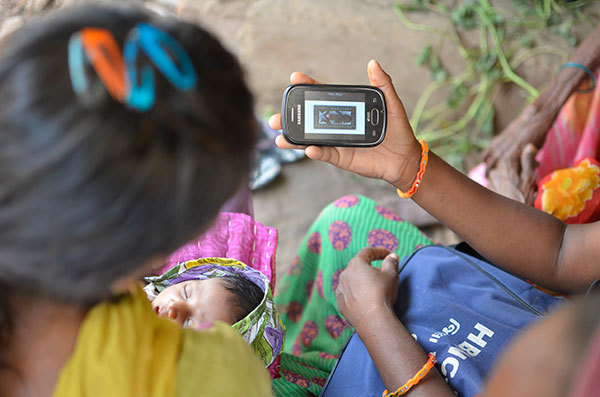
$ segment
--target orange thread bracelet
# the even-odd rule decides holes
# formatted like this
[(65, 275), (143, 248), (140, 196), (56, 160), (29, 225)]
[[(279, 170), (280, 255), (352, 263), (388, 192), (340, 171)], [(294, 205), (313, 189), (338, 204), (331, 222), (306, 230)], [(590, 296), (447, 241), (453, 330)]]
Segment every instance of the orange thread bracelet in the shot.
[(430, 353), (427, 361), (424, 365), (417, 373), (414, 377), (409, 380), (402, 386), (392, 393), (390, 393), (387, 389), (382, 393), (382, 397), (394, 397), (403, 395), (407, 393), (411, 388), (419, 383), (427, 374), (433, 367), (436, 362), (436, 358), (435, 355)]
[(397, 188), (397, 192), (400, 197), (404, 199), (411, 198), (415, 194), (418, 189), (420, 185), (428, 163), (428, 156), (429, 150), (427, 142), (422, 139), (418, 139), (421, 146), (421, 158), (419, 164), (419, 169), (411, 187), (406, 193)]

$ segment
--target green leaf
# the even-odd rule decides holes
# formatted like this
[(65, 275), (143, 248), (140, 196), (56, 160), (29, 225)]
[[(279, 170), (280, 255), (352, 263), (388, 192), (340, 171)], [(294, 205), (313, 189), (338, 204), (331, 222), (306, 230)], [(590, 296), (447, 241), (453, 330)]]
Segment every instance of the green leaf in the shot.
[(524, 16), (531, 16), (531, 15), (535, 14), (535, 7), (532, 6), (531, 1), (532, 0), (511, 0), (510, 2), (517, 11), (520, 14)]
[(432, 69), (439, 69), (441, 66), (438, 54), (433, 54), (433, 52), (430, 56), (429, 61), (429, 63)]
[(504, 17), (499, 14), (495, 13), (494, 12), (492, 19), (493, 17), (493, 24), (496, 26), (502, 26), (504, 25), (505, 21)]
[(565, 20), (565, 21), (558, 25), (551, 26), (550, 31), (567, 40), (570, 45), (576, 45), (578, 40), (572, 33), (571, 31), (573, 20), (573, 18), (569, 18)]
[(494, 124), (495, 110), (493, 106), (492, 106), (488, 112), (488, 113), (482, 125), (481, 132), (486, 136), (493, 136), (494, 130)]
[(463, 159), (463, 153), (457, 151), (455, 152), (451, 152), (447, 154), (444, 158), (449, 164), (458, 170), (462, 172), (464, 170)]
[(412, 0), (412, 4), (403, 4), (399, 2), (394, 3), (394, 7), (398, 9), (403, 12), (408, 12), (427, 11), (424, 0)]
[(463, 156), (471, 152), (471, 148), (472, 146), (470, 141), (465, 137), (463, 137), (463, 138), (459, 140), (458, 145), (460, 152), (462, 152)]
[(552, 13), (546, 23), (547, 26), (551, 26), (559, 24), (561, 21), (562, 20), (561, 17), (556, 14)]
[(435, 69), (431, 69), (431, 72), (433, 80), (438, 81), (442, 81), (446, 79), (447, 75), (447, 74), (446, 70), (440, 67), (441, 68)]
[(462, 82), (454, 86), (453, 89), (448, 98), (447, 103), (449, 107), (454, 108), (458, 107), (465, 99), (468, 91), (465, 85)]
[(493, 53), (488, 52), (481, 55), (475, 64), (475, 70), (482, 72), (488, 72), (492, 70), (496, 64), (498, 59), (497, 55)]
[(518, 41), (521, 47), (532, 48), (533, 46), (533, 40), (530, 33), (527, 33), (523, 35), (518, 37)]
[(488, 80), (492, 81), (497, 80), (501, 78), (503, 73), (501, 69), (497, 68), (493, 68), (487, 72), (487, 76)]
[(468, 30), (475, 28), (478, 24), (478, 21), (476, 17), (476, 12), (475, 5), (471, 4), (462, 4), (453, 10), (451, 17), (453, 21), (456, 25)]
[(423, 48), (423, 49), (419, 56), (415, 59), (415, 64), (418, 65), (424, 65), (424, 64), (429, 62), (430, 56), (431, 56), (432, 48), (429, 44)]
[(425, 4), (424, 0), (412, 0), (413, 6), (416, 9), (422, 10), (426, 10)]

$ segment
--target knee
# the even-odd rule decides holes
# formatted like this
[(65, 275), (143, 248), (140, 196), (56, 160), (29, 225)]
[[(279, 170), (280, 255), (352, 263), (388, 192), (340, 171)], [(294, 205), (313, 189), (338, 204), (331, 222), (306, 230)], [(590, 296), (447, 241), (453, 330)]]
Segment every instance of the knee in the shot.
[(317, 221), (323, 219), (327, 219), (331, 217), (339, 218), (343, 218), (344, 216), (345, 209), (349, 209), (355, 207), (362, 207), (369, 206), (373, 207), (377, 204), (373, 200), (365, 196), (357, 194), (351, 194), (339, 198), (326, 206), (320, 213), (317, 218)]

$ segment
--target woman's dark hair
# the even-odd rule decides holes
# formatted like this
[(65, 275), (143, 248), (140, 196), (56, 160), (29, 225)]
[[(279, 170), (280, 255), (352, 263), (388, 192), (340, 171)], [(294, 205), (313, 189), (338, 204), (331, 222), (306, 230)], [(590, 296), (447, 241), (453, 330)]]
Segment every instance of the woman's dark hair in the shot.
[[(140, 9), (86, 6), (62, 11), (28, 25), (11, 35), (0, 55), (0, 289), (81, 304), (89, 304), (108, 298), (115, 281), (138, 270), (152, 257), (168, 254), (209, 225), (221, 206), (241, 185), (249, 173), (255, 130), (252, 99), (239, 63), (211, 34), (193, 24), (160, 18)], [(196, 68), (198, 79), (197, 88), (188, 92), (178, 91), (156, 71), (156, 103), (149, 111), (142, 113), (133, 110), (105, 95), (92, 105), (82, 103), (73, 92), (69, 75), (67, 47), (70, 37), (84, 27), (98, 27), (110, 30), (121, 46), (131, 29), (140, 22), (149, 22), (169, 33), (187, 50)], [(0, 336), (8, 335), (5, 325), (11, 322), (4, 298), (0, 305)], [(102, 84), (94, 74), (89, 84)]]
[(248, 279), (237, 274), (232, 274), (220, 278), (224, 284), (225, 288), (231, 293), (230, 301), (237, 310), (235, 314), (236, 316), (235, 322), (236, 322), (244, 318), (254, 310), (262, 301), (264, 294), (260, 287)]

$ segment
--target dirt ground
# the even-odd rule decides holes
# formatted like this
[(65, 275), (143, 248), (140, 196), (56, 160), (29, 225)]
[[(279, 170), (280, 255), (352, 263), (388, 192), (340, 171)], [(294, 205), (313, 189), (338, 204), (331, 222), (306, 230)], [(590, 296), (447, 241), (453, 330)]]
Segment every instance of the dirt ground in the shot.
[[(347, 84), (368, 84), (366, 65), (370, 59), (377, 59), (391, 75), (409, 114), (423, 89), (430, 81), (429, 71), (413, 62), (431, 38), (427, 33), (406, 29), (393, 11), (394, 0), (156, 0), (151, 3), (156, 10), (178, 13), (184, 18), (199, 22), (220, 37), (233, 52), (237, 54), (247, 71), (249, 81), (257, 100), (257, 114), (279, 111), (282, 95), (292, 71), (303, 71), (324, 82)], [(261, 223), (279, 228), (278, 273), (284, 272), (291, 262), (310, 224), (326, 204), (346, 194), (359, 193), (370, 197), (394, 210), (406, 219), (425, 226), (424, 231), (443, 243), (455, 243), (459, 238), (444, 227), (435, 226), (435, 220), (411, 202), (400, 200), (392, 187), (384, 183), (355, 176), (318, 162), (304, 160), (284, 167), (276, 182), (254, 193), (255, 216)], [(0, 0), (0, 36), (20, 24), (22, 17), (13, 12), (18, 9), (40, 11), (46, 7), (80, 2), (76, 0)], [(513, 86), (507, 86), (496, 99), (496, 127), (501, 129), (520, 112), (524, 104), (525, 93)], [(536, 87), (543, 87), (560, 63), (559, 57), (541, 56), (529, 59), (517, 71)], [(452, 72), (463, 70), (464, 64), (449, 41), (442, 44), (441, 58), (445, 67)], [(441, 26), (447, 22), (432, 13), (410, 15), (415, 22)], [(572, 52), (565, 41), (549, 38), (550, 45)], [(493, 4), (500, 8), (508, 6), (509, 0), (497, 0)]]

